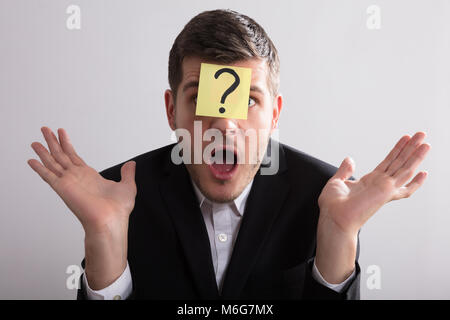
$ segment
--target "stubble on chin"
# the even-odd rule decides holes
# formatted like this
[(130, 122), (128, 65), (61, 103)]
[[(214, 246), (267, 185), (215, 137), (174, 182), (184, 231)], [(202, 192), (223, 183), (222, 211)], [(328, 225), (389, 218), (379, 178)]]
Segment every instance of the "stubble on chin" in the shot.
[[(235, 182), (238, 184), (238, 188), (230, 193), (226, 194), (217, 195), (212, 192), (205, 187), (201, 180), (198, 170), (200, 169), (200, 165), (190, 164), (186, 164), (186, 167), (189, 173), (191, 178), (196, 185), (204, 196), (213, 202), (220, 203), (227, 203), (235, 200), (242, 192), (245, 188), (252, 180), (256, 174), (259, 168), (261, 163), (259, 162), (255, 164), (249, 165), (247, 164), (248, 168), (243, 176), (239, 181)], [(231, 183), (230, 181), (214, 179), (213, 184), (218, 184), (218, 186), (224, 186)]]

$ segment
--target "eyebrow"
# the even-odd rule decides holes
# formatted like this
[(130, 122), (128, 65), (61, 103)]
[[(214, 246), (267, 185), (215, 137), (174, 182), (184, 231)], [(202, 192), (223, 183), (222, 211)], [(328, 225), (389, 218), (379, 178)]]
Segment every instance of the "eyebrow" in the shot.
[(191, 88), (197, 88), (199, 83), (198, 81), (191, 81), (187, 83), (183, 86), (183, 92), (184, 92)]
[[(183, 86), (183, 92), (184, 92), (191, 88), (198, 88), (199, 82), (197, 81), (191, 81), (187, 83)], [(250, 91), (254, 91), (258, 92), (262, 94), (264, 94), (263, 90), (260, 87), (256, 86), (251, 86), (250, 89)]]
[(259, 87), (257, 86), (251, 86), (250, 89), (250, 91), (254, 91), (259, 92), (259, 93), (264, 94), (263, 90)]

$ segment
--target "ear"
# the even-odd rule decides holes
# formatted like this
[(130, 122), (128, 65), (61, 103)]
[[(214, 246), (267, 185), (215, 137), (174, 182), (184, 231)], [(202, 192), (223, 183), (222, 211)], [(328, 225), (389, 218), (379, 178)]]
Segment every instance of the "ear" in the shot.
[(175, 101), (173, 93), (170, 89), (167, 89), (164, 94), (165, 105), (166, 109), (166, 113), (169, 125), (172, 130), (176, 130), (175, 119)]
[(280, 114), (283, 106), (283, 99), (281, 94), (279, 94), (274, 98), (273, 105), (273, 109), (272, 124), (271, 131), (272, 131), (278, 127), (278, 123)]

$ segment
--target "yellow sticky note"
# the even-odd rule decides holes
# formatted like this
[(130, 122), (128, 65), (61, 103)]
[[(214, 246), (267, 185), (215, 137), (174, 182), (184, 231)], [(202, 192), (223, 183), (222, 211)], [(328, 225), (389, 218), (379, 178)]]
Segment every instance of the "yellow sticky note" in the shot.
[(202, 63), (201, 66), (199, 84), (197, 96), (196, 115), (202, 116), (219, 117), (237, 119), (247, 119), (251, 77), (251, 68), (245, 68), (239, 67), (218, 65)]

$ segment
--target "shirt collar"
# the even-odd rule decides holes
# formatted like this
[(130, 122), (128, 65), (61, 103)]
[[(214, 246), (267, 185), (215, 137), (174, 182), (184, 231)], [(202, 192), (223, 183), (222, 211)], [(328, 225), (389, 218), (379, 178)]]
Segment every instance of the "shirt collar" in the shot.
[[(238, 212), (240, 216), (243, 216), (248, 196), (251, 189), (252, 183), (253, 185), (253, 179), (244, 189), (238, 197), (228, 204), (230, 204), (234, 203)], [(199, 206), (202, 207), (203, 203), (207, 202), (213, 205), (218, 204), (210, 200), (204, 196), (197, 186), (194, 181), (191, 180), (194, 188), (195, 193), (199, 202)]]

